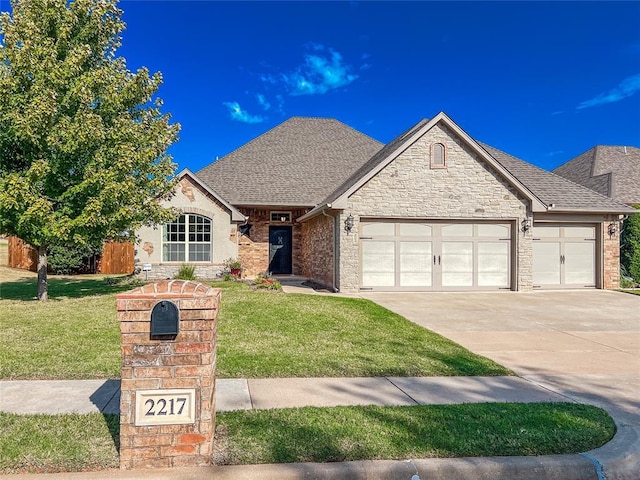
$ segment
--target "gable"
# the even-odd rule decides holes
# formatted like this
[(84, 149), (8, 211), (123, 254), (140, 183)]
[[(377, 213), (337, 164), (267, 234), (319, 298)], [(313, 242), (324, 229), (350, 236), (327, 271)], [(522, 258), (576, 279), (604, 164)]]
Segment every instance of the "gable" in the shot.
[[(522, 195), (494, 168), (443, 122), (438, 122), (423, 132), (348, 197), (347, 209), (363, 216), (387, 217), (476, 218), (513, 218), (525, 215), (530, 202)], [(432, 165), (434, 146), (444, 146), (445, 165)]]
[(241, 222), (245, 220), (244, 215), (201, 181), (197, 176), (187, 169), (184, 169), (178, 176), (179, 180), (175, 190), (175, 196), (171, 198), (169, 205), (183, 211), (198, 212), (203, 213), (209, 211), (214, 211), (218, 210), (224, 212), (232, 222)]

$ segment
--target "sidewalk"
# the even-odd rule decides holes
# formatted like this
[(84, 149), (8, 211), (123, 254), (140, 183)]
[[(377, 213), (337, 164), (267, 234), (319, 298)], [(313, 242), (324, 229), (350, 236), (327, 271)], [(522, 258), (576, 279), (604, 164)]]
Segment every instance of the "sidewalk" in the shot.
[[(220, 411), (298, 407), (307, 406), (391, 405), (401, 406), (425, 404), (440, 404), (494, 402), (553, 402), (572, 401), (566, 397), (518, 377), (374, 377), (370, 378), (282, 378), (260, 379), (217, 379), (216, 384), (216, 410)], [(85, 413), (97, 412), (119, 414), (120, 381), (115, 380), (23, 381), (0, 381), (0, 411), (22, 414), (40, 414)]]
[[(240, 480), (357, 479), (409, 479), (413, 480), (438, 479), (552, 479), (563, 480), (602, 479), (602, 464), (595, 458), (606, 459), (607, 478), (638, 479), (633, 474), (636, 464), (638, 437), (635, 429), (622, 428), (610, 443), (589, 454), (555, 455), (532, 457), (507, 457), (346, 462), (319, 464), (254, 465), (142, 471), (121, 471), (117, 470), (60, 474), (12, 475), (5, 478), (41, 480), (52, 478), (133, 480), (138, 479), (185, 479), (207, 478)], [(444, 404), (486, 402), (548, 402), (575, 401), (572, 397), (552, 390), (540, 383), (515, 376), (511, 377), (409, 377), (331, 378), (218, 379), (216, 383), (216, 411), (299, 407), (304, 406)], [(47, 414), (100, 412), (118, 414), (120, 380), (24, 381), (0, 381), (0, 411), (24, 414)], [(614, 475), (617, 468), (622, 476)]]

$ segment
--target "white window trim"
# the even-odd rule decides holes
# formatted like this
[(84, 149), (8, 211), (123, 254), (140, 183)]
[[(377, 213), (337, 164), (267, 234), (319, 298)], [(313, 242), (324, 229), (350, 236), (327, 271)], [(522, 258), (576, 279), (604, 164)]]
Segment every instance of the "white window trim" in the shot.
[[(209, 264), (213, 262), (213, 220), (212, 218), (202, 214), (193, 212), (182, 212), (175, 222), (168, 222), (163, 225), (161, 248), (161, 262), (164, 264), (181, 264), (185, 263), (196, 264)], [(194, 261), (189, 260), (189, 245), (203, 245), (208, 242), (189, 242), (189, 216), (201, 217), (209, 221), (210, 227), (209, 256), (210, 260)], [(182, 242), (171, 242), (166, 240), (164, 229), (168, 223), (176, 223), (182, 215), (185, 217), (185, 240)], [(164, 260), (165, 246), (167, 244), (183, 244), (185, 248), (184, 252), (185, 256), (185, 260)]]

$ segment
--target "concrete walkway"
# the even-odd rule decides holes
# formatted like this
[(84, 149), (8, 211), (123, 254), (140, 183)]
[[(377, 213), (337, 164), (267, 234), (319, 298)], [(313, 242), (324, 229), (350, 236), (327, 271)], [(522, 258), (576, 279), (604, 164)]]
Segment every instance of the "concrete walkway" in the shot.
[[(376, 377), (372, 378), (285, 378), (263, 379), (218, 379), (216, 383), (216, 411), (301, 407), (306, 406), (392, 405), (396, 406), (490, 402), (555, 402), (572, 401), (568, 397), (518, 377)], [(21, 414), (100, 413), (119, 414), (120, 381), (116, 380), (74, 380), (70, 381), (0, 381), (0, 411)]]
[[(501, 457), (445, 459), (418, 459), (403, 461), (372, 461), (233, 466), (123, 471), (116, 470), (57, 474), (30, 474), (8, 475), (2, 478), (22, 480), (69, 479), (97, 480), (102, 479), (127, 480), (194, 480), (199, 479), (232, 480), (373, 480), (446, 480), (534, 480), (601, 480), (597, 472), (601, 465), (588, 454), (575, 455), (553, 455), (533, 457)], [(218, 411), (316, 406), (361, 405), (404, 405), (491, 402), (550, 402), (573, 401), (570, 397), (530, 381), (515, 377), (390, 377), (360, 378), (217, 379), (216, 403)], [(81, 380), (77, 381), (0, 381), (0, 411), (28, 414), (41, 413), (46, 414), (103, 412), (117, 414), (119, 410), (119, 380)], [(610, 466), (617, 463), (627, 450), (610, 452)]]

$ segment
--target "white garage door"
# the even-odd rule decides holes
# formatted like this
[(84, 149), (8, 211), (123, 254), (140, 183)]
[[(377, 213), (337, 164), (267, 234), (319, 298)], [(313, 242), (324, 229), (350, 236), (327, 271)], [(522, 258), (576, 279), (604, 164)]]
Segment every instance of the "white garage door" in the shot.
[(454, 290), (510, 288), (511, 280), (511, 229), (509, 224), (471, 223), (433, 223), (362, 221), (360, 235), (361, 269), (361, 288), (375, 290)]
[(534, 287), (540, 288), (583, 287), (596, 287), (596, 226), (576, 226), (542, 225), (533, 227), (533, 277)]

